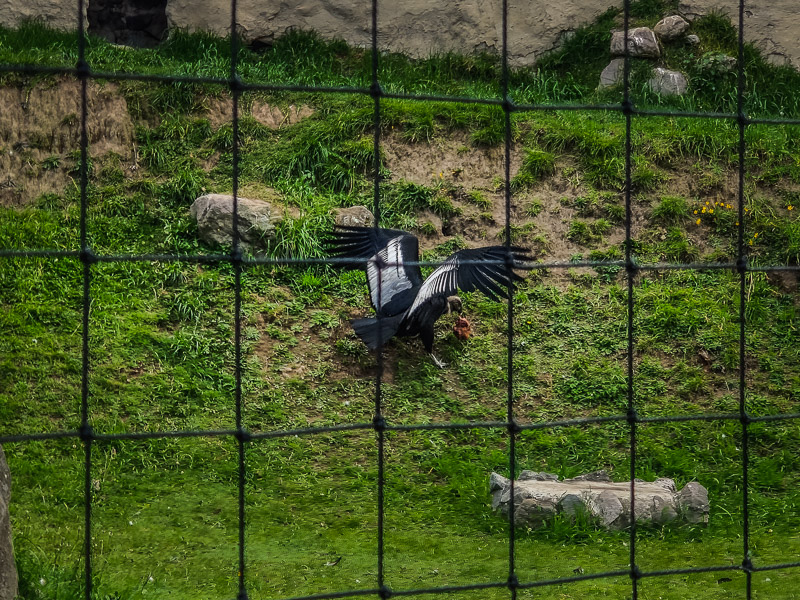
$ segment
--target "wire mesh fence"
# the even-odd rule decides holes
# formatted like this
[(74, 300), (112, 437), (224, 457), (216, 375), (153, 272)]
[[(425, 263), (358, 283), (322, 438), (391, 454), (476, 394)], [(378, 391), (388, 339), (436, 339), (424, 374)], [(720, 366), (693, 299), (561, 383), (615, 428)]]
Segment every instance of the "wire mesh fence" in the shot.
[[(748, 262), (745, 227), (746, 130), (753, 124), (798, 125), (798, 120), (748, 117), (744, 109), (744, 1), (738, 4), (738, 63), (737, 112), (715, 113), (638, 109), (631, 97), (631, 59), (626, 50), (623, 75), (623, 101), (617, 105), (532, 105), (515, 103), (509, 90), (508, 1), (503, 0), (500, 16), (502, 35), (500, 95), (497, 99), (386, 92), (381, 85), (378, 16), (380, 2), (371, 1), (371, 85), (367, 87), (327, 87), (289, 84), (245, 83), (238, 72), (237, 1), (231, 0), (231, 37), (230, 76), (224, 79), (187, 76), (100, 72), (87, 62), (85, 0), (78, 0), (78, 62), (73, 68), (59, 68), (34, 65), (0, 65), (0, 72), (76, 76), (81, 87), (79, 182), (80, 190), (80, 251), (0, 249), (0, 258), (77, 258), (82, 265), (82, 317), (81, 424), (77, 430), (0, 435), (0, 443), (69, 438), (80, 439), (84, 452), (84, 534), (85, 598), (93, 597), (93, 560), (92, 474), (96, 468), (91, 450), (98, 441), (206, 437), (228, 437), (236, 440), (238, 459), (238, 599), (248, 597), (247, 547), (245, 543), (247, 447), (263, 440), (362, 430), (375, 431), (377, 467), (377, 537), (376, 542), (377, 587), (317, 594), (301, 598), (331, 598), (373, 595), (381, 597), (416, 595), (507, 588), (512, 598), (521, 590), (606, 578), (630, 578), (631, 598), (637, 598), (642, 579), (711, 572), (742, 571), (746, 577), (746, 598), (752, 598), (752, 575), (757, 572), (800, 568), (800, 561), (790, 559), (778, 564), (756, 564), (751, 557), (748, 479), (750, 464), (751, 424), (759, 422), (783, 422), (800, 419), (800, 412), (752, 416), (748, 410), (746, 368), (746, 276), (751, 272), (799, 270), (795, 265), (753, 265)], [(503, 171), (505, 211), (504, 236), (507, 247), (512, 244), (512, 115), (525, 112), (567, 110), (618, 112), (625, 121), (624, 156), (625, 251), (623, 260), (515, 264), (515, 268), (526, 271), (588, 267), (620, 267), (626, 273), (626, 412), (608, 416), (527, 423), (521, 423), (515, 411), (514, 384), (515, 330), (513, 302), (507, 302), (507, 390), (505, 419), (486, 422), (395, 424), (385, 418), (383, 402), (384, 367), (382, 353), (377, 353), (378, 367), (374, 383), (374, 415), (371, 422), (250, 433), (244, 425), (242, 390), (242, 270), (255, 265), (351, 264), (349, 259), (281, 258), (252, 257), (243, 255), (238, 217), (240, 142), (240, 101), (242, 94), (253, 91), (349, 94), (370, 97), (373, 103), (373, 210), (376, 224), (381, 221), (380, 174), (382, 102), (388, 99), (492, 105), (501, 108), (504, 120)], [(507, 432), (508, 470), (512, 474), (510, 495), (514, 498), (514, 474), (518, 472), (516, 443), (522, 431), (615, 422), (627, 424), (630, 461), (630, 513), (634, 515), (639, 431), (640, 425), (690, 421), (738, 421), (741, 426), (741, 465), (742, 485), (741, 560), (738, 564), (662, 570), (640, 570), (637, 549), (637, 526), (634, 518), (629, 529), (629, 568), (536, 581), (519, 580), (517, 566), (515, 510), (509, 510), (508, 547), (508, 577), (502, 581), (412, 589), (389, 589), (384, 572), (386, 456), (385, 443), (388, 432), (497, 429)], [(134, 80), (161, 83), (216, 84), (228, 88), (232, 97), (233, 234), (231, 254), (97, 254), (89, 245), (87, 209), (89, 177), (87, 84), (94, 79), (115, 81)], [(234, 383), (235, 428), (216, 430), (108, 433), (91, 428), (90, 360), (91, 288), (93, 273), (101, 263), (162, 262), (229, 263), (234, 271)], [(736, 261), (726, 263), (637, 264), (632, 242), (632, 120), (653, 117), (693, 117), (734, 121), (738, 128), (738, 220)], [(636, 278), (642, 271), (699, 270), (732, 271), (739, 276), (738, 411), (718, 414), (679, 414), (667, 416), (640, 416), (634, 390), (636, 335), (634, 324)], [(630, 0), (623, 4), (624, 37), (629, 38)]]

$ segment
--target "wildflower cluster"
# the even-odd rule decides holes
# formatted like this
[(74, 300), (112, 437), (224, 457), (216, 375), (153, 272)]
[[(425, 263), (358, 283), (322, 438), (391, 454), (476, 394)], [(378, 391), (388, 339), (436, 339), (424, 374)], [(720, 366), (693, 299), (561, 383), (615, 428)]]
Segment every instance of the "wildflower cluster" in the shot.
[[(731, 204), (723, 202), (716, 202), (706, 201), (703, 205), (698, 206), (693, 212), (696, 217), (695, 225), (700, 225), (704, 222), (709, 225), (716, 221), (719, 214), (734, 210), (735, 207)], [(734, 224), (738, 227), (738, 221)]]

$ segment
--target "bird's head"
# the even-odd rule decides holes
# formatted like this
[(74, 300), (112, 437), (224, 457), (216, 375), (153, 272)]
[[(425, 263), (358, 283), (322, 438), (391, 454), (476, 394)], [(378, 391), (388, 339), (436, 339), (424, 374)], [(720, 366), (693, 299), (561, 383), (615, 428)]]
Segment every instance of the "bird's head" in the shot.
[(454, 312), (460, 314), (462, 313), (463, 307), (462, 301), (458, 295), (448, 296), (447, 301), (450, 312)]

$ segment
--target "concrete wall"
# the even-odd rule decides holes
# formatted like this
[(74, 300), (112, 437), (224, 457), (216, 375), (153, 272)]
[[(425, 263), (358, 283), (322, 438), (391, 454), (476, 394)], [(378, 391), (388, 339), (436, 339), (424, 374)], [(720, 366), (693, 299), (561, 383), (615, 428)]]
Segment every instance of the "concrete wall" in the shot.
[[(23, 20), (38, 18), (51, 27), (64, 30), (75, 30), (78, 26), (78, 0), (0, 0), (0, 25), (13, 27)], [(84, 18), (86, 13), (84, 8)]]
[[(452, 50), (466, 53), (483, 50), (499, 51), (501, 44), (500, 0), (379, 0), (379, 45), (381, 49), (403, 52), (416, 57)], [(370, 46), (371, 4), (370, 0), (238, 0), (238, 27), (246, 39), (268, 43), (290, 28), (313, 29), (326, 38), (339, 38), (358, 46)], [(564, 34), (593, 19), (612, 4), (620, 5), (619, 0), (509, 0), (509, 58), (513, 64), (532, 64), (540, 56), (558, 45)], [(800, 12), (797, 0), (746, 0), (745, 38), (763, 50), (773, 63), (800, 66)], [(230, 27), (230, 0), (167, 0), (166, 15), (170, 26), (227, 34)], [(77, 20), (76, 0), (0, 0), (0, 24), (15, 25), (21, 18), (40, 16), (49, 24), (64, 29), (74, 28)], [(737, 23), (738, 3), (732, 0), (695, 0), (681, 3), (681, 12), (690, 18), (715, 9), (726, 11)]]

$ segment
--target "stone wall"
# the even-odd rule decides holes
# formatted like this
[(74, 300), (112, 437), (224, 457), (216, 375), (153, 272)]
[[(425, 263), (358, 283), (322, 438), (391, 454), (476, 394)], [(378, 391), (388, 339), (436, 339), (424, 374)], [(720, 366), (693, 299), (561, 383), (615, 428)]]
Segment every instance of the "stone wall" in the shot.
[[(418, 57), (451, 50), (468, 53), (482, 50), (499, 51), (501, 44), (500, 0), (405, 0), (405, 2), (379, 2), (379, 44), (381, 49), (403, 52)], [(247, 40), (268, 43), (290, 28), (313, 29), (326, 38), (339, 38), (358, 46), (370, 45), (371, 0), (240, 0), (237, 8), (240, 31)], [(541, 55), (557, 46), (563, 37), (580, 24), (589, 22), (615, 2), (608, 0), (561, 0), (556, 2), (509, 0), (509, 56), (512, 64), (532, 64)], [(764, 51), (773, 63), (800, 66), (800, 14), (795, 0), (747, 0), (745, 17), (745, 38)], [(167, 0), (165, 12), (170, 26), (227, 34), (230, 26), (230, 0)], [(14, 25), (23, 18), (41, 16), (48, 24), (65, 29), (74, 28), (77, 20), (76, 0), (0, 0), (0, 25)], [(681, 3), (681, 12), (690, 18), (714, 9), (726, 11), (737, 23), (738, 3), (733, 0), (694, 0)], [(123, 4), (134, 6), (138, 2), (130, 0)]]

